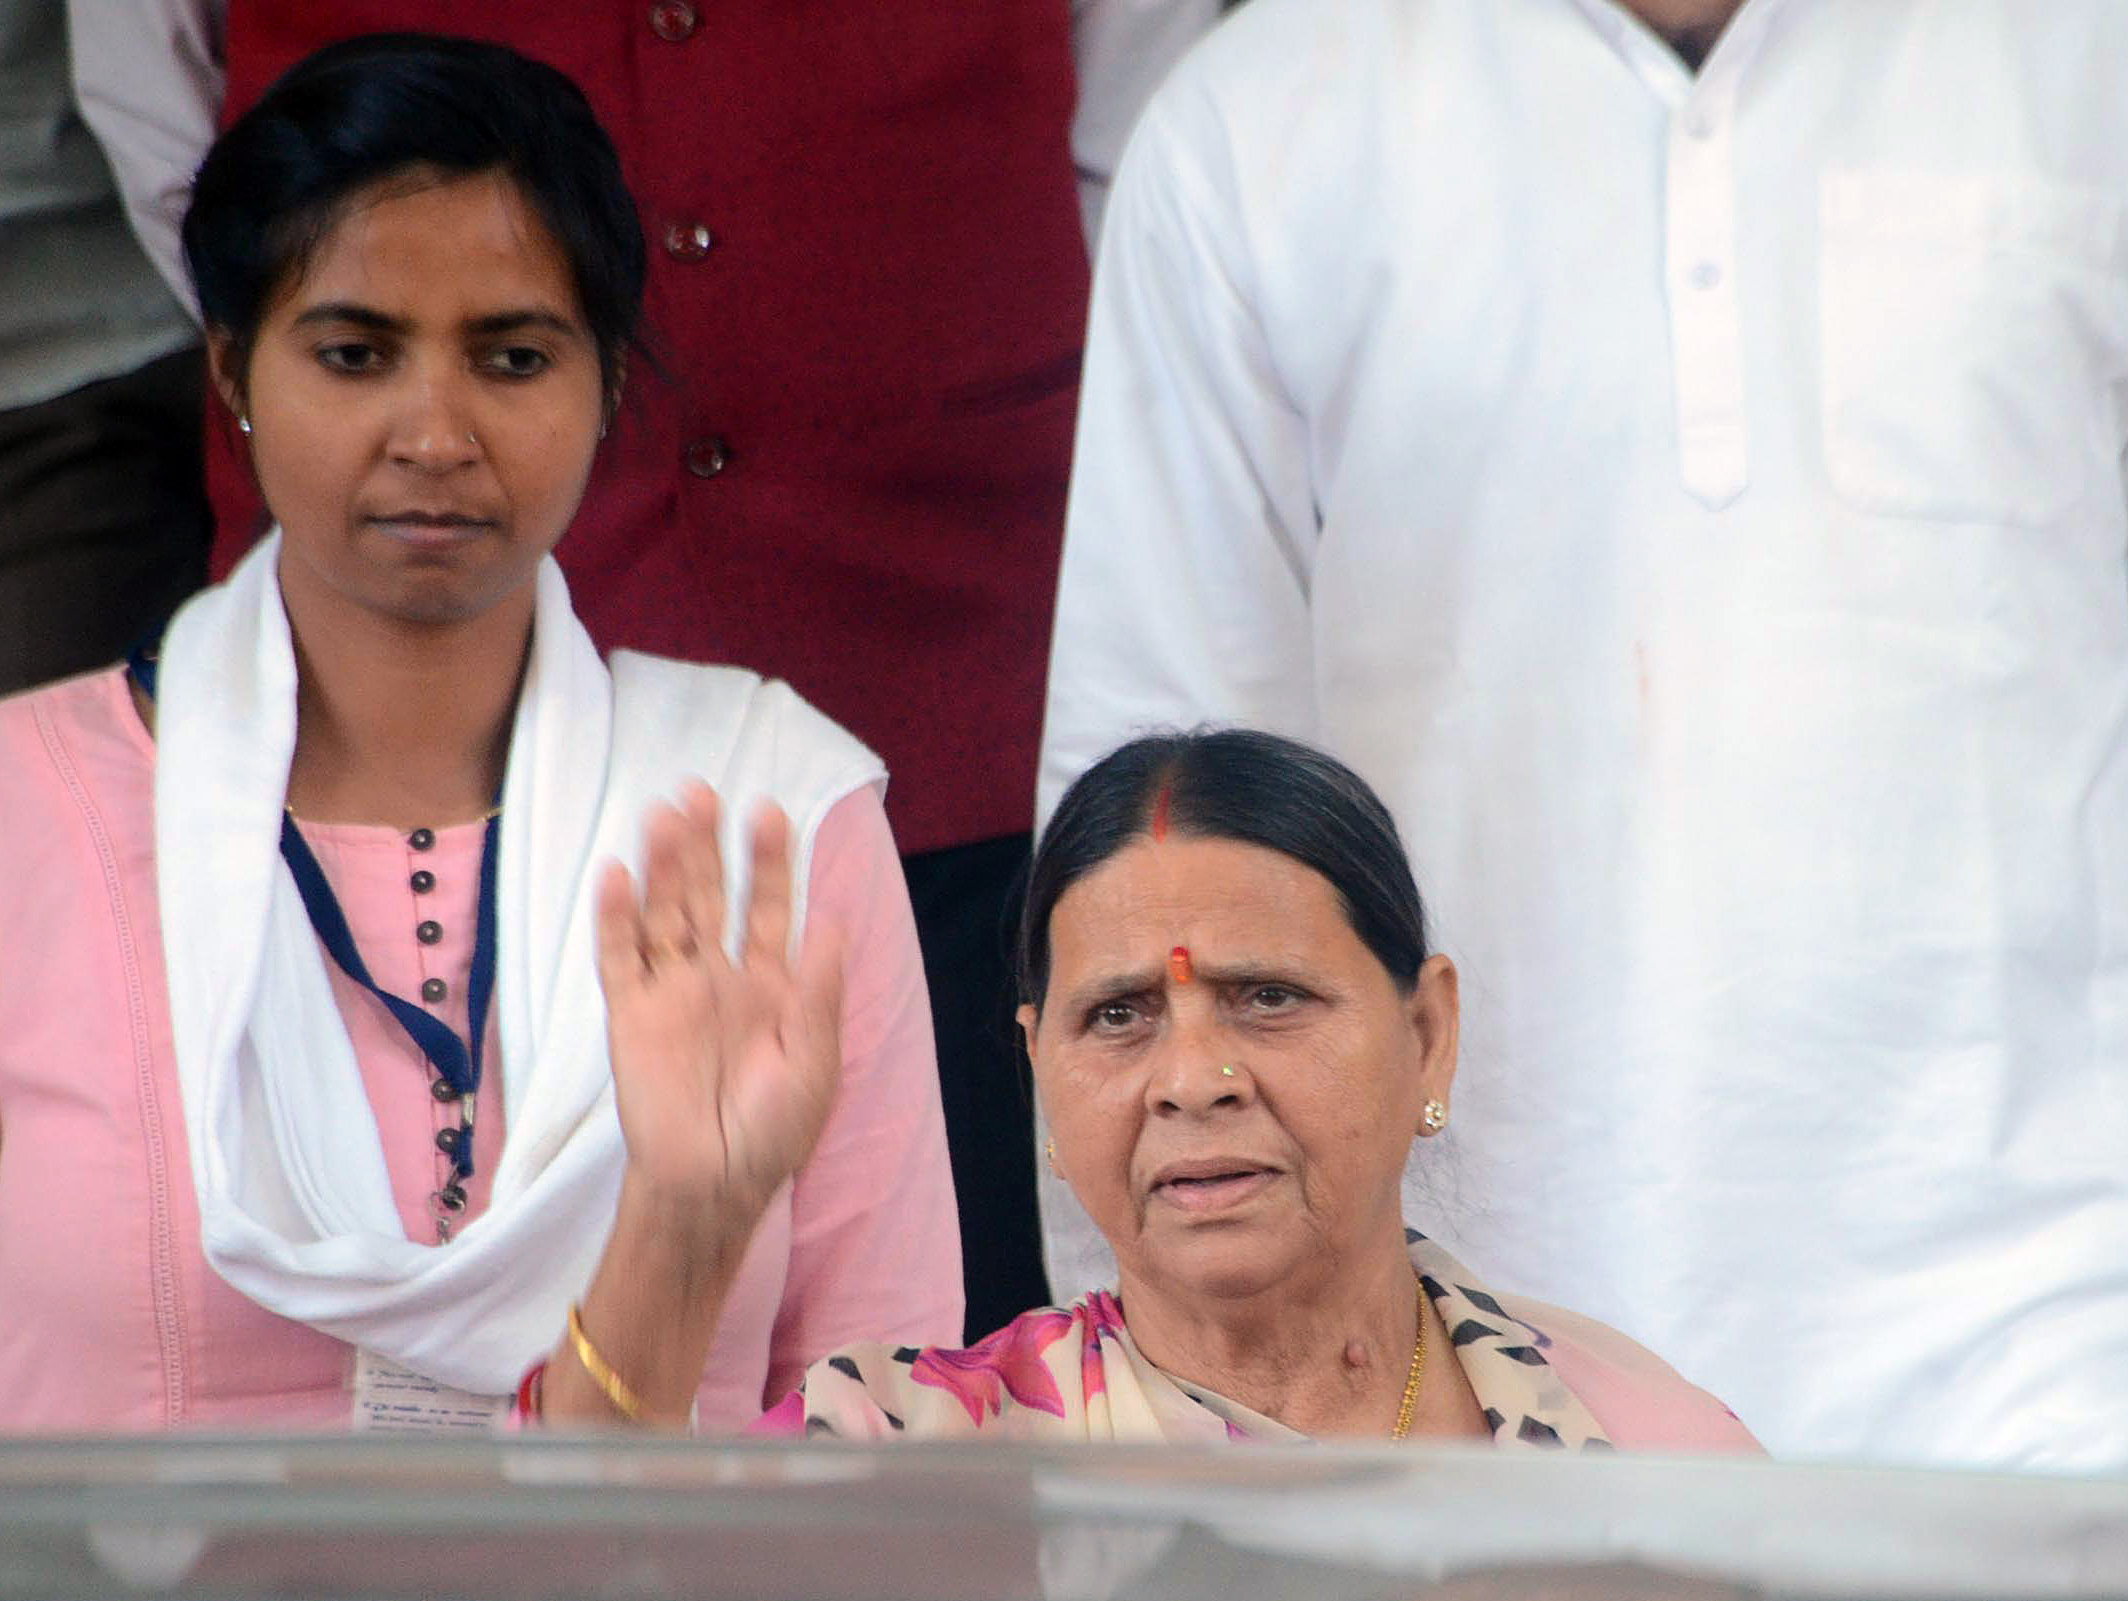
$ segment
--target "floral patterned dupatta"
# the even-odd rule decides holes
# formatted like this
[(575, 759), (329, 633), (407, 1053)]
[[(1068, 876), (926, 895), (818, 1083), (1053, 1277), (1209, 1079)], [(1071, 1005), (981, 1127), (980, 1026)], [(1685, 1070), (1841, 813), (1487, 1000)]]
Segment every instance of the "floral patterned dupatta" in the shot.
[[(861, 1440), (983, 1438), (1035, 1441), (1225, 1443), (1231, 1440), (1301, 1440), (1299, 1433), (1211, 1392), (1176, 1380), (1147, 1360), (1132, 1341), (1118, 1300), (1104, 1289), (1062, 1309), (1033, 1310), (965, 1350), (871, 1344), (850, 1347), (811, 1366), (802, 1385), (751, 1427), (754, 1434), (826, 1436)], [(1546, 1334), (1511, 1315), (1444, 1250), (1414, 1231), (1406, 1230), (1413, 1262), (1499, 1445), (1606, 1450), (1611, 1442), (1545, 1359)]]

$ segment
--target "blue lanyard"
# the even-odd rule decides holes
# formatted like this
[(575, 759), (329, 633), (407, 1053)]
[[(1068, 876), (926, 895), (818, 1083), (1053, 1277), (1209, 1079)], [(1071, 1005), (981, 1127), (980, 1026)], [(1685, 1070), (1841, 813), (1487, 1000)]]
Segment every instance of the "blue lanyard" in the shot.
[[(314, 855), (290, 816), (283, 812), (279, 849), (290, 870), (311, 924), (328, 954), (350, 979), (378, 1000), (408, 1035), (461, 1106), (461, 1125), (448, 1145), (438, 1144), (452, 1160), (452, 1180), (443, 1193), (447, 1206), (456, 1190), (455, 1212), (464, 1205), (462, 1182), (473, 1175), (471, 1112), (481, 1077), (485, 1025), (494, 984), (497, 937), (497, 847), (500, 819), (492, 816), (486, 822), (479, 878), (474, 952), (468, 988), (469, 1040), (462, 1040), (446, 1025), (420, 1007), (382, 989), (373, 981), (360, 955), (340, 905)], [(128, 669), (151, 702), (157, 690), (153, 639), (129, 652)]]
[[(460, 1102), (469, 1102), (477, 1093), (481, 1076), (485, 1023), (494, 982), (496, 935), (496, 846), (500, 819), (491, 817), (485, 825), (473, 962), (468, 988), (469, 1040), (463, 1040), (432, 1014), (377, 985), (365, 967), (340, 905), (315, 857), (290, 816), (283, 815), (280, 845), (311, 923), (325, 949), (342, 971), (388, 1010)], [(462, 1181), (473, 1173), (470, 1133), (462, 1130), (450, 1151), (455, 1179)]]

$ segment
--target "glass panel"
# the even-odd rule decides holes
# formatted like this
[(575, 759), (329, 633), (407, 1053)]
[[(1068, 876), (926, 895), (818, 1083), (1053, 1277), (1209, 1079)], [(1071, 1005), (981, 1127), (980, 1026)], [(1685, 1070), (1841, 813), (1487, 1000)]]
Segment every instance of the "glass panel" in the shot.
[(1048, 1449), (609, 1441), (531, 1436), (478, 1440), (185, 1438), (0, 1443), (0, 1599), (124, 1596), (422, 1598), (705, 1597), (776, 1601), (1048, 1601), (1420, 1597), (1446, 1601), (1724, 1601), (1751, 1596), (1937, 1601), (2128, 1597), (2128, 1480), (2018, 1478), (1629, 1457), (1585, 1459), (1449, 1448)]

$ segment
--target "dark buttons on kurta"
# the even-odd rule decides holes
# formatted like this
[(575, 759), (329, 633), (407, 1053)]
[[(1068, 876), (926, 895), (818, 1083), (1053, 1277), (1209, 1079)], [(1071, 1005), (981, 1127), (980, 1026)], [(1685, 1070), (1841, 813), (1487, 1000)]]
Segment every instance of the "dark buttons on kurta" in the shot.
[(460, 1148), (462, 1140), (462, 1129), (455, 1127), (444, 1127), (435, 1133), (435, 1144), (439, 1151), (448, 1156), (456, 1156)]
[(460, 1100), (460, 1092), (445, 1079), (438, 1077), (431, 1084), (432, 1095), (438, 1102), (449, 1103)]
[(707, 479), (716, 476), (725, 470), (729, 462), (729, 451), (725, 439), (714, 436), (694, 442), (688, 447), (685, 459), (688, 470), (697, 477)]
[(454, 1214), (463, 1210), (467, 1203), (466, 1193), (456, 1182), (445, 1186), (435, 1194), (436, 1201), (446, 1211)]
[(410, 887), (415, 894), (427, 894), (435, 888), (435, 875), (426, 869), (414, 871), (410, 878)]
[(416, 926), (415, 934), (420, 943), (433, 946), (441, 940), (443, 932), (441, 924), (434, 920), (425, 920)]
[(421, 994), (424, 1001), (432, 1005), (440, 1003), (445, 999), (448, 993), (448, 985), (443, 979), (432, 977), (422, 981)]
[(714, 236), (704, 224), (674, 222), (666, 228), (663, 238), (663, 246), (668, 255), (679, 261), (699, 261), (705, 257), (714, 243)]
[(669, 42), (681, 42), (690, 37), (696, 29), (698, 18), (695, 7), (684, 0), (657, 0), (649, 8), (648, 16), (651, 29), (659, 37)]
[(426, 851), (432, 848), (435, 842), (434, 830), (424, 827), (413, 830), (407, 838), (408, 847), (416, 851)]

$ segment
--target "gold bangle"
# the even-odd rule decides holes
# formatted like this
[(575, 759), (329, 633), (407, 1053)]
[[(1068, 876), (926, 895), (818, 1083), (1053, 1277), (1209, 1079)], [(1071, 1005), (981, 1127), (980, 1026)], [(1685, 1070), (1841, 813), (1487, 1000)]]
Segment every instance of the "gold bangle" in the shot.
[(583, 1327), (579, 1306), (572, 1301), (568, 1309), (568, 1334), (575, 1358), (616, 1412), (629, 1421), (640, 1421), (643, 1414), (642, 1403), (627, 1383), (603, 1358), (590, 1341)]

